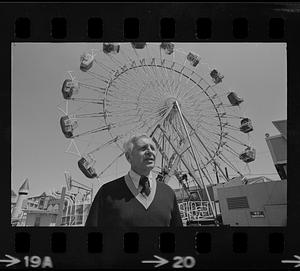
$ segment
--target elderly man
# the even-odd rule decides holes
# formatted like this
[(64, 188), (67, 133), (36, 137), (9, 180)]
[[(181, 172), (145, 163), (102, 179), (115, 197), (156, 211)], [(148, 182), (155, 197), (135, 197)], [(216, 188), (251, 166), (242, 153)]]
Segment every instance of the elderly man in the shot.
[(125, 155), (131, 166), (129, 173), (125, 176), (105, 184), (100, 188), (92, 204), (89, 215), (86, 222), (86, 226), (107, 227), (140, 227), (154, 226), (171, 227), (182, 226), (182, 222), (174, 191), (167, 185), (161, 182), (157, 182), (151, 172), (155, 165), (156, 152), (156, 148), (151, 138), (146, 135), (132, 136), (124, 145)]

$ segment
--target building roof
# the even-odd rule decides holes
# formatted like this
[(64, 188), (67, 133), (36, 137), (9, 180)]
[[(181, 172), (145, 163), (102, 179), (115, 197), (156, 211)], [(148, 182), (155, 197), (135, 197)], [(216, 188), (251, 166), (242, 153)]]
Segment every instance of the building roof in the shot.
[[(285, 120), (277, 120), (279, 121), (274, 121), (272, 122), (276, 128), (277, 128), (280, 133), (279, 135), (271, 136), (268, 135), (270, 134), (266, 134), (266, 138), (265, 139), (271, 154), (275, 167), (279, 164), (286, 164), (287, 162), (287, 121)], [(282, 175), (278, 172), (280, 176)], [(276, 167), (277, 171), (279, 170)]]
[(277, 128), (281, 135), (286, 139), (287, 139), (287, 120), (278, 120), (276, 121), (272, 121), (273, 125)]
[(21, 193), (28, 193), (29, 191), (29, 181), (27, 177), (24, 182), (20, 188), (18, 192)]

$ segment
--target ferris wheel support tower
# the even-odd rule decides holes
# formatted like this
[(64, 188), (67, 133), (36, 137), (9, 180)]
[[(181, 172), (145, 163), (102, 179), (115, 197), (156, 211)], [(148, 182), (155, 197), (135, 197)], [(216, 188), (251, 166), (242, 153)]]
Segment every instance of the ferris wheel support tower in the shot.
[[(216, 219), (216, 215), (214, 207), (213, 207), (211, 199), (206, 186), (203, 181), (203, 180), (200, 169), (198, 161), (196, 158), (196, 157), (189, 134), (187, 129), (186, 124), (183, 117), (180, 107), (177, 100), (176, 102), (175, 100), (174, 104), (176, 107), (179, 113), (180, 118), (183, 124), (184, 128), (188, 141), (190, 145), (191, 150), (196, 163), (200, 178), (203, 186), (204, 186), (205, 192), (209, 201), (210, 206), (214, 217), (214, 219)], [(205, 173), (203, 171), (204, 175), (205, 177)]]
[[(214, 218), (216, 221), (216, 214), (215, 209), (213, 205), (208, 191), (203, 179), (201, 172), (202, 172), (205, 178), (209, 181), (209, 180), (204, 171), (200, 169), (199, 163), (198, 163), (190, 137), (187, 129), (186, 124), (181, 111), (180, 106), (177, 100), (175, 100), (172, 105), (173, 110), (169, 110), (165, 116), (162, 121), (166, 121), (171, 112), (177, 112), (182, 122), (184, 129), (185, 135), (183, 139), (185, 143), (183, 147), (178, 151), (172, 143), (159, 123), (151, 134), (153, 135), (157, 128), (158, 128), (162, 131), (163, 135), (167, 140), (172, 147), (174, 151), (177, 155), (177, 157), (171, 168), (165, 181), (168, 182), (170, 177), (173, 175), (178, 166), (179, 161), (181, 160), (188, 170), (189, 172), (196, 182), (198, 187), (203, 188), (206, 194)], [(194, 160), (197, 166), (197, 169), (199, 173), (199, 177), (197, 176), (195, 171), (189, 164), (184, 157), (184, 153), (189, 149), (191, 149)], [(163, 149), (159, 148), (163, 157), (164, 157)]]

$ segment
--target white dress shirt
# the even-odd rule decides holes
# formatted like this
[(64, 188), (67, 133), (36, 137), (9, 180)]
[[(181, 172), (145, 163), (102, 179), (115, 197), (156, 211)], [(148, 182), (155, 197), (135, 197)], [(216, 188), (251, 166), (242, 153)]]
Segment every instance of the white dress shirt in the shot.
[(144, 193), (141, 193), (142, 187), (139, 183), (140, 179), (141, 176), (132, 170), (130, 170), (128, 174), (125, 177), (125, 181), (128, 187), (137, 200), (147, 209), (153, 201), (156, 190), (156, 181), (151, 173), (147, 176), (149, 181), (150, 189), (150, 193), (147, 197)]

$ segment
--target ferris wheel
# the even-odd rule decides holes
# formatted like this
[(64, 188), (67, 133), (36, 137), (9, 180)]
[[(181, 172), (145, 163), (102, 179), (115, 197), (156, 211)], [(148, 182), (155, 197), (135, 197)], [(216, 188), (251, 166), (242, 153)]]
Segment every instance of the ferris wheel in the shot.
[[(62, 94), (65, 104), (64, 114), (60, 119), (60, 125), (64, 136), (70, 140), (68, 151), (71, 145), (75, 147), (79, 169), (89, 178), (98, 178), (115, 163), (123, 154), (123, 142), (133, 133), (146, 133), (151, 136), (158, 150), (156, 170), (158, 179), (167, 183), (174, 177), (190, 196), (191, 186), (206, 189), (207, 185), (216, 183), (216, 178), (228, 181), (227, 167), (233, 175), (242, 176), (246, 165), (255, 160), (256, 153), (251, 142), (250, 133), (253, 127), (243, 108), (243, 98), (239, 97), (236, 91), (228, 88), (224, 82), (224, 77), (215, 67), (210, 67), (200, 55), (191, 51), (184, 50), (172, 43), (138, 43), (104, 43), (78, 57), (78, 66), (69, 72), (69, 77), (62, 83)], [(116, 150), (114, 159), (97, 165), (97, 157), (105, 152), (104, 148), (112, 148)]]

